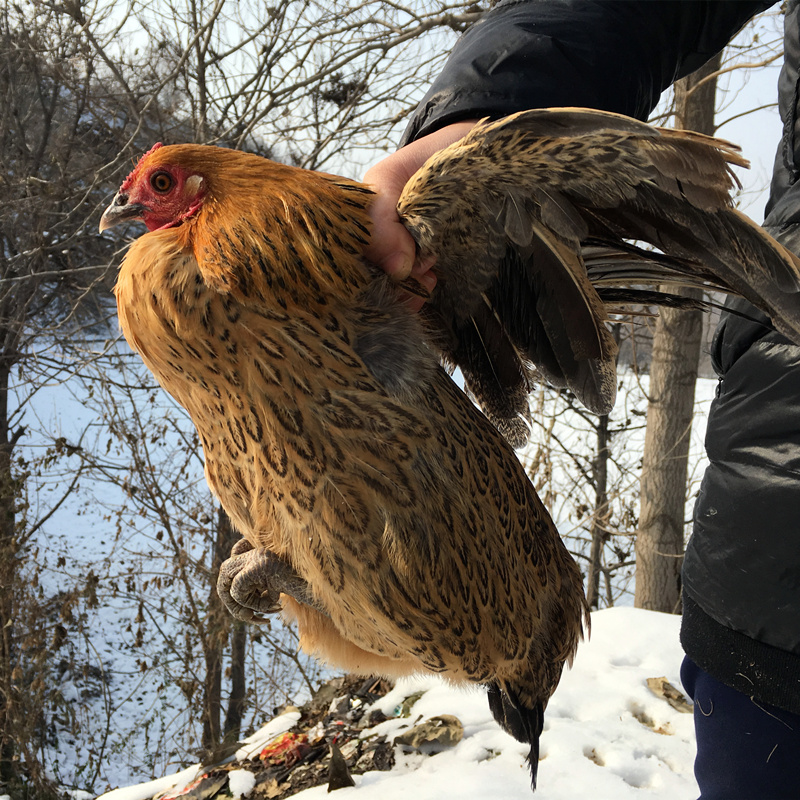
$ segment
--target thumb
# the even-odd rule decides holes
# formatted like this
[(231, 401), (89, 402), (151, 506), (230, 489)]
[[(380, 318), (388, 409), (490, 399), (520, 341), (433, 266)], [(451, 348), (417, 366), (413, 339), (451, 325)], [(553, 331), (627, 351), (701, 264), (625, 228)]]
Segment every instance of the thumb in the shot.
[(370, 213), (373, 223), (373, 232), (370, 244), (365, 250), (366, 258), (396, 279), (402, 280), (410, 274), (416, 255), (416, 246), (414, 240), (400, 221), (396, 208), (402, 190), (413, 171), (407, 174), (404, 162), (390, 157), (377, 164), (364, 175), (364, 182), (371, 186), (376, 193), (370, 208)]
[(397, 202), (407, 182), (431, 155), (463, 137), (475, 125), (475, 119), (449, 125), (409, 144), (378, 162), (365, 173), (363, 181), (376, 192), (370, 212), (373, 223), (373, 234), (365, 255), (373, 263), (400, 281), (410, 275), (416, 257), (416, 247), (412, 238), (400, 221), (396, 210)]

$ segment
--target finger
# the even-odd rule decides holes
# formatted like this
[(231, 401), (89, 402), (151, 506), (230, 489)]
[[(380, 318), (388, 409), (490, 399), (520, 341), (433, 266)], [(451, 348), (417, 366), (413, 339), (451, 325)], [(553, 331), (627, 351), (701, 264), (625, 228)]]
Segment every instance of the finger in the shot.
[(436, 260), (435, 256), (430, 255), (420, 259), (416, 259), (410, 272), (410, 277), (423, 287), (429, 294), (433, 291), (437, 283), (437, 277), (432, 268), (435, 266)]
[(370, 245), (364, 250), (367, 259), (393, 277), (399, 280), (406, 278), (411, 273), (416, 253), (416, 246), (413, 239), (400, 221), (396, 211), (396, 205), (399, 192), (392, 191), (376, 195), (370, 210), (370, 214), (373, 222), (373, 230)]
[(371, 242), (365, 252), (366, 257), (374, 264), (400, 281), (406, 278), (412, 273), (416, 256), (416, 246), (411, 236), (400, 222), (396, 209), (398, 200), (408, 180), (434, 153), (463, 137), (475, 125), (475, 119), (449, 125), (409, 144), (375, 164), (364, 174), (364, 183), (370, 186), (376, 193), (370, 209), (373, 226)]
[(415, 276), (412, 269), (412, 275), (423, 287), (430, 294), (435, 288), (437, 281), (436, 275), (431, 272), (427, 272)]

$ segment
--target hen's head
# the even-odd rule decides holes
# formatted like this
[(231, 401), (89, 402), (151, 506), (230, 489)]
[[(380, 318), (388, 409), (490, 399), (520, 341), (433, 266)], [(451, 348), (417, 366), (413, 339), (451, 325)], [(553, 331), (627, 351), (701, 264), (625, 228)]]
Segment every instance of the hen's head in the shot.
[(123, 183), (111, 203), (103, 213), (100, 223), (100, 232), (120, 223), (135, 220), (143, 221), (150, 231), (173, 227), (194, 216), (201, 207), (207, 191), (206, 179), (191, 165), (191, 159), (182, 158), (181, 147), (172, 146), (166, 147), (158, 143), (142, 157)]

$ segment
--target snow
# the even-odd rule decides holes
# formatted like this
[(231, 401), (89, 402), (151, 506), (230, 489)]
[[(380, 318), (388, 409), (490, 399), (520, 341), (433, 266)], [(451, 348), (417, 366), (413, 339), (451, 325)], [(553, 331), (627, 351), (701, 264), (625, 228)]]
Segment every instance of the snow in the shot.
[(201, 765), (194, 765), (177, 773), (158, 779), (130, 787), (115, 789), (100, 796), (107, 800), (147, 800), (155, 795), (171, 790), (179, 791), (185, 788), (202, 773)]
[(242, 741), (242, 746), (236, 752), (236, 758), (241, 761), (256, 755), (271, 741), (281, 734), (290, 730), (300, 718), (300, 711), (290, 710), (276, 717), (253, 734)]
[(235, 800), (246, 796), (255, 786), (256, 781), (255, 776), (252, 772), (244, 769), (230, 771), (228, 778), (228, 789)]
[[(44, 595), (56, 598), (71, 585), (81, 586), (90, 572), (100, 577), (97, 608), (90, 608), (85, 600), (73, 613), (92, 635), (83, 642), (70, 625), (70, 635), (54, 664), (53, 684), (75, 723), (69, 728), (56, 721), (47, 754), (47, 769), (65, 789), (102, 791), (179, 771), (195, 758), (202, 720), (179, 690), (179, 681), (190, 671), (161, 638), (160, 631), (174, 635), (179, 606), (167, 583), (171, 569), (170, 554), (155, 537), (158, 520), (140, 516), (135, 505), (117, 519), (115, 508), (129, 502), (121, 488), (87, 477), (42, 529), (35, 545), (39, 548), (36, 579)], [(31, 458), (48, 446), (48, 429), (89, 448), (91, 436), (106, 439), (97, 409), (78, 392), (70, 393), (63, 384), (40, 389), (26, 419), (31, 431), (24, 452)], [(540, 493), (554, 498), (552, 512), (559, 530), (573, 551), (586, 544), (586, 515), (575, 510), (579, 495), (574, 465), (557, 463), (553, 457), (551, 484)], [(247, 731), (262, 724), (266, 710), (286, 702), (300, 703), (305, 699), (296, 687), (284, 686), (274, 701), (266, 695), (271, 684), (260, 679), (273, 656), (266, 640), (248, 658), (248, 685), (265, 696), (253, 698), (242, 728)], [(31, 479), (31, 499), (42, 507), (32, 515), (41, 517), (57, 502), (71, 472), (78, 466), (78, 456), (63, 454), (48, 472)], [(707, 409), (717, 381), (701, 380), (697, 386), (697, 403), (692, 435), (693, 478), (702, 475), (704, 460), (702, 444)], [(559, 416), (553, 429), (573, 454), (590, 454), (586, 433)], [(643, 430), (637, 429), (614, 439), (616, 464), (641, 457)], [(617, 413), (639, 419), (631, 410), (634, 376), (625, 373)], [(618, 605), (632, 604), (632, 578), (622, 575), (611, 599)], [(167, 396), (161, 392), (153, 403), (145, 404), (154, 417), (164, 419), (173, 411)], [(142, 598), (149, 604), (143, 645), (137, 644), (137, 608)], [(488, 731), (500, 736), (485, 710), (485, 698), (478, 693), (474, 701)], [(458, 750), (459, 757), (484, 741), (469, 730)], [(174, 494), (170, 499), (177, 524), (186, 525), (181, 496)], [(164, 589), (147, 591), (146, 583), (153, 575), (166, 576)], [(184, 476), (186, 485), (203, 482), (200, 465), (193, 474)], [(187, 548), (197, 555), (205, 544), (187, 537)], [(152, 458), (168, 458), (172, 440), (165, 435), (165, 452)], [(193, 658), (200, 659), (198, 639), (192, 641)], [(552, 710), (548, 718), (555, 737), (557, 720)], [(687, 520), (694, 501), (695, 487), (687, 501)], [(133, 375), (120, 382), (139, 385)], [(439, 769), (436, 759), (423, 769)], [(677, 648), (671, 662), (677, 665), (680, 655)], [(381, 775), (356, 781), (385, 780)], [(410, 770), (415, 758), (409, 757), (404, 762)], [(645, 375), (639, 395), (648, 388)], [(550, 706), (557, 709), (561, 691)], [(540, 787), (547, 790), (547, 780), (540, 778)], [(497, 763), (510, 757), (504, 750)], [(597, 767), (585, 758), (583, 766)], [(106, 461), (116, 458), (113, 448)]]
[[(625, 607), (616, 607), (593, 613), (591, 639), (580, 646), (573, 668), (567, 671), (546, 712), (536, 799), (541, 800), (572, 800), (576, 797), (590, 797), (594, 800), (625, 800), (629, 798), (688, 798), (698, 795), (693, 775), (694, 735), (692, 715), (677, 711), (648, 688), (647, 678), (664, 678), (680, 689), (678, 673), (682, 657), (678, 636), (680, 617)], [(364, 735), (384, 734), (388, 740), (424, 719), (445, 714), (457, 716), (464, 726), (464, 738), (455, 746), (430, 757), (396, 748), (396, 766), (390, 771), (354, 775), (356, 787), (337, 790), (338, 800), (379, 797), (383, 800), (439, 800), (443, 797), (468, 797), (472, 800), (531, 798), (528, 771), (524, 761), (526, 747), (502, 732), (492, 718), (482, 689), (457, 689), (436, 677), (418, 677), (400, 680), (392, 691), (373, 705), (391, 718), (368, 731)], [(141, 800), (168, 787), (164, 782), (152, 782), (144, 786), (117, 790), (102, 796), (102, 800)], [(277, 718), (251, 738), (252, 746), (280, 733), (298, 716), (294, 711)], [(240, 769), (231, 773), (230, 794), (246, 797), (254, 777)], [(325, 785), (294, 794), (297, 800), (319, 800), (329, 796)], [(397, 712), (406, 697), (422, 692), (409, 718), (400, 718)]]

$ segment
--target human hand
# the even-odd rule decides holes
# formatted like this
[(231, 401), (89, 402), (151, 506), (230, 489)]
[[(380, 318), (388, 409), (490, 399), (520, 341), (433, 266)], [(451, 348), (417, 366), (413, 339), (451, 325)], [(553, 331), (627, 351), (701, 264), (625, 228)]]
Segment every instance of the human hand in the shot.
[[(431, 258), (421, 261), (417, 258), (415, 242), (400, 221), (396, 209), (398, 200), (406, 183), (431, 155), (463, 137), (473, 127), (477, 120), (451, 124), (413, 142), (378, 162), (365, 173), (363, 181), (376, 192), (370, 210), (373, 223), (372, 241), (365, 251), (366, 258), (397, 280), (402, 280), (411, 276), (429, 292), (435, 287), (436, 277), (430, 270), (434, 262)], [(409, 304), (418, 311), (424, 301), (414, 296)]]

